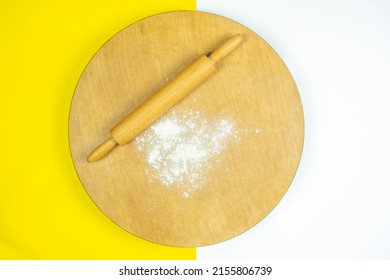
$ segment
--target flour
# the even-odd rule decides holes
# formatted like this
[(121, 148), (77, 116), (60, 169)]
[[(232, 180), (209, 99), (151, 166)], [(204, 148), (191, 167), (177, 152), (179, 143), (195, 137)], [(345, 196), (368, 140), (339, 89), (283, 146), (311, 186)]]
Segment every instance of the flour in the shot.
[(137, 149), (143, 153), (148, 164), (146, 172), (151, 180), (158, 180), (165, 186), (179, 189), (184, 197), (188, 197), (193, 193), (201, 188), (206, 183), (206, 176), (214, 165), (221, 161), (217, 158), (228, 145), (230, 140), (234, 140), (236, 135), (235, 127), (232, 121), (227, 119), (221, 119), (209, 120), (200, 111), (190, 111), (179, 115), (174, 111), (165, 116), (153, 124), (144, 132), (135, 138)]
[[(262, 134), (262, 129), (237, 128), (231, 119), (221, 119), (208, 117), (199, 111), (191, 110), (180, 114), (173, 111), (166, 114), (138, 136), (135, 139), (136, 147), (145, 159), (147, 166), (145, 171), (150, 182), (156, 180), (166, 187), (177, 191), (184, 197), (189, 197), (202, 188), (207, 183), (207, 177), (211, 174), (213, 167), (220, 166), (223, 162), (223, 151), (227, 149), (230, 145), (238, 145), (241, 140), (242, 136), (250, 136)], [(226, 173), (231, 171), (225, 166)]]

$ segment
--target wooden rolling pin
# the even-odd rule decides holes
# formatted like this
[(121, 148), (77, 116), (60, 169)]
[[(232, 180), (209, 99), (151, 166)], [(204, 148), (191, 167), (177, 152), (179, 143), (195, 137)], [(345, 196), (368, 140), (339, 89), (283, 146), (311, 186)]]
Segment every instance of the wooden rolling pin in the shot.
[(216, 71), (214, 64), (231, 52), (234, 48), (238, 46), (242, 40), (242, 36), (238, 34), (229, 39), (213, 52), (209, 56), (203, 55), (190, 65), (182, 72), (144, 103), (138, 108), (131, 113), (120, 122), (110, 131), (111, 137), (95, 148), (89, 155), (87, 159), (88, 162), (95, 162), (103, 157), (118, 144), (122, 145), (126, 144), (146, 128), (186, 95), (200, 84)]

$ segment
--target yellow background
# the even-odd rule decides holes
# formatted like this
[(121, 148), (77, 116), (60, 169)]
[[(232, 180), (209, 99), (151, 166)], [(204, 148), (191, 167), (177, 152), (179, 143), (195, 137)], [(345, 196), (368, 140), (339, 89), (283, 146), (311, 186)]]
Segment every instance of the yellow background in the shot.
[(157, 245), (140, 239), (126, 232), (109, 220), (93, 203), (84, 190), (78, 179), (72, 164), (68, 143), (68, 116), (72, 95), (82, 71), (99, 47), (117, 32), (133, 22), (150, 15), (166, 11), (195, 9), (195, 0), (177, 0), (161, 1), (157, 0), (115, 1), (67, 1), (62, 4), (58, 2), (45, 0), (35, 1), (12, 1), (0, 0), (0, 28), (1, 32), (0, 53), (0, 132), (0, 259), (194, 259), (196, 255), (196, 248), (183, 249)]

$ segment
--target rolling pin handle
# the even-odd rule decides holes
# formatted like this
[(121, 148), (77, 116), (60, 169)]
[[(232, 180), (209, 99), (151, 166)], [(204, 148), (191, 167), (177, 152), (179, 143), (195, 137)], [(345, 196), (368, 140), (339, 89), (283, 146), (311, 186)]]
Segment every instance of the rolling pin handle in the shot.
[(235, 35), (225, 42), (213, 52), (209, 55), (209, 58), (215, 63), (222, 59), (223, 58), (227, 55), (233, 50), (240, 44), (242, 40), (242, 36), (239, 34), (237, 34)]
[(88, 162), (91, 163), (97, 161), (103, 157), (108, 153), (118, 144), (113, 137), (110, 137), (94, 149), (89, 155), (87, 159)]

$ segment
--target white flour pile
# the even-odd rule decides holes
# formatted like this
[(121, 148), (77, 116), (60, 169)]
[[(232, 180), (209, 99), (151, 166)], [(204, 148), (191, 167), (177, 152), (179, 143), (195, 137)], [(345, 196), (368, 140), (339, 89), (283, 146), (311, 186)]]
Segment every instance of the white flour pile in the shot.
[(234, 125), (232, 121), (224, 119), (216, 120), (209, 120), (201, 113), (197, 111), (190, 111), (186, 113), (178, 115), (173, 111), (156, 122), (135, 139), (138, 150), (144, 153), (147, 162), (149, 166), (146, 171), (147, 175), (152, 179), (160, 180), (165, 186), (169, 187), (173, 186), (178, 187), (184, 196), (187, 197), (196, 190), (200, 189), (205, 182), (205, 177), (206, 173), (210, 172), (212, 165), (219, 162), (218, 156), (227, 146), (230, 138), (238, 139), (234, 129)]

